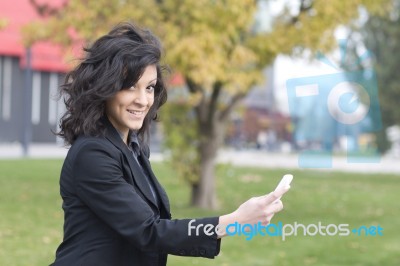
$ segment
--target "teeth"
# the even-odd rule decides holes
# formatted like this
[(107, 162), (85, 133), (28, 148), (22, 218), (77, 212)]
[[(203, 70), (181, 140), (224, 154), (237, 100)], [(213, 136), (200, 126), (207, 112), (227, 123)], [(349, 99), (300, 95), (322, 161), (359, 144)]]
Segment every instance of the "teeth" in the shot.
[(127, 110), (129, 112), (136, 115), (140, 115), (143, 114), (143, 111), (139, 111)]

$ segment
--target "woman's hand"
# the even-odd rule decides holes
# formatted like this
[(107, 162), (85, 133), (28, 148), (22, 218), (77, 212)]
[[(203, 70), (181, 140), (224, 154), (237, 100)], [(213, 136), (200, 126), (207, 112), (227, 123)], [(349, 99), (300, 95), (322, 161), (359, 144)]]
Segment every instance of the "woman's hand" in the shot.
[(224, 229), (227, 225), (237, 222), (240, 224), (256, 224), (260, 221), (263, 226), (269, 224), (274, 214), (282, 210), (283, 206), (282, 202), (279, 200), (281, 196), (287, 192), (290, 188), (289, 186), (284, 188), (279, 189), (266, 195), (251, 198), (239, 206), (237, 210), (232, 213), (225, 215), (221, 216), (219, 219), (220, 228), (219, 233), (220, 237), (227, 235)]

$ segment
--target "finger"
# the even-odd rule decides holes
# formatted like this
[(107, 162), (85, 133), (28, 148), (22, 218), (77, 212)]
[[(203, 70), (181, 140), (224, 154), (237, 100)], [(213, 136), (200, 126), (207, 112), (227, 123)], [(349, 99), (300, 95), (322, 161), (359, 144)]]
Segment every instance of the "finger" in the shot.
[(277, 200), (271, 205), (272, 207), (272, 211), (275, 213), (280, 212), (283, 208), (283, 202), (281, 200)]
[(278, 200), (269, 205), (268, 206), (266, 209), (266, 216), (270, 215), (272, 213), (276, 213), (280, 212), (283, 208), (283, 204), (282, 201)]
[(282, 201), (278, 200), (269, 206), (271, 206), (271, 207), (269, 211), (267, 211), (266, 218), (264, 221), (266, 222), (266, 224), (270, 223), (272, 218), (275, 214), (279, 212), (283, 209), (283, 205)]
[(263, 220), (263, 225), (268, 225), (271, 221), (274, 216), (274, 213), (267, 215), (264, 221)]
[(263, 225), (266, 224), (270, 223), (270, 222), (272, 218), (273, 216), (274, 218), (275, 213), (273, 212), (269, 212), (267, 213), (263, 216), (262, 216), (260, 220)]
[(275, 214), (275, 213), (271, 214), (266, 217), (267, 222), (270, 223)]
[(286, 186), (278, 189), (266, 195), (265, 194), (264, 201), (265, 199), (265, 204), (270, 204), (277, 200), (279, 200), (283, 195), (284, 194), (290, 189), (290, 186)]

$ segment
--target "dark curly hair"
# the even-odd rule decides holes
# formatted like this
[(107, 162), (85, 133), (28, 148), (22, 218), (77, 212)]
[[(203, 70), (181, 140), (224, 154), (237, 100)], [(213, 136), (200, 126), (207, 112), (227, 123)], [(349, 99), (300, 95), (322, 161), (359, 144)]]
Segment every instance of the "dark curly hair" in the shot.
[(60, 90), (60, 97), (64, 96), (64, 102), (66, 106), (66, 111), (60, 120), (60, 131), (56, 134), (62, 137), (67, 145), (72, 145), (79, 135), (94, 136), (104, 136), (105, 128), (102, 122), (102, 118), (105, 114), (105, 102), (112, 97), (119, 91), (135, 85), (142, 75), (146, 67), (150, 65), (155, 65), (157, 70), (157, 79), (155, 90), (154, 102), (144, 120), (143, 125), (138, 132), (138, 136), (141, 141), (147, 141), (149, 134), (150, 121), (157, 119), (157, 110), (167, 101), (167, 93), (162, 74), (166, 68), (160, 65), (162, 50), (160, 41), (148, 30), (141, 29), (130, 23), (123, 23), (118, 25), (107, 34), (95, 41), (92, 46), (83, 49), (86, 53), (78, 66), (66, 75), (64, 83)]

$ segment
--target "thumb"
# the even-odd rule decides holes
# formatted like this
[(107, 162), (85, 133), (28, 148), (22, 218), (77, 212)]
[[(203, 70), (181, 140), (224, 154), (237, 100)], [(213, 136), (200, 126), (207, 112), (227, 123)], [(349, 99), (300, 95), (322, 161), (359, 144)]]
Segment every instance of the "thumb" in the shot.
[(270, 204), (279, 199), (290, 189), (290, 187), (289, 185), (284, 187), (279, 188), (276, 190), (264, 196), (265, 202), (266, 204)]

